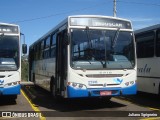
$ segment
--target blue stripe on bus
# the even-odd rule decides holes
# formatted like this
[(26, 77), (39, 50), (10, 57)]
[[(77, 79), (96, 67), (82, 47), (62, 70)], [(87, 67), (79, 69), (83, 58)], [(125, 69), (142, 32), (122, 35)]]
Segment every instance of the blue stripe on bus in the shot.
[(136, 94), (137, 90), (137, 88), (136, 84), (134, 85), (129, 87), (123, 88), (105, 88), (89, 89), (83, 89), (73, 88), (72, 86), (68, 86), (67, 88), (68, 98), (72, 98), (83, 97), (96, 97), (100, 96), (100, 91), (112, 91), (112, 94), (108, 96), (112, 96), (125, 95), (131, 95)]
[(136, 84), (130, 87), (127, 87), (122, 89), (122, 95), (133, 95), (137, 93), (137, 85)]
[(72, 98), (77, 97), (88, 97), (88, 90), (86, 89), (76, 89), (70, 86), (67, 87), (68, 97), (70, 98), (74, 97)]
[(16, 86), (4, 88), (0, 88), (0, 94), (5, 95), (13, 95), (20, 94), (21, 85), (18, 85)]

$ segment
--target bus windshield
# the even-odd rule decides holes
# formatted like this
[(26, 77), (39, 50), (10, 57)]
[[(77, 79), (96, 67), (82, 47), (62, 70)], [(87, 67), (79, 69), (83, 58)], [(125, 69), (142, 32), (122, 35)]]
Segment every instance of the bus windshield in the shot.
[(19, 66), (19, 43), (18, 38), (20, 37), (16, 36), (10, 36), (0, 35), (0, 70), (17, 70)]
[(74, 69), (130, 69), (134, 67), (135, 65), (135, 53), (133, 37), (133, 33), (128, 31), (121, 31), (120, 29), (114, 30), (106, 30), (80, 29), (71, 29), (71, 67)]

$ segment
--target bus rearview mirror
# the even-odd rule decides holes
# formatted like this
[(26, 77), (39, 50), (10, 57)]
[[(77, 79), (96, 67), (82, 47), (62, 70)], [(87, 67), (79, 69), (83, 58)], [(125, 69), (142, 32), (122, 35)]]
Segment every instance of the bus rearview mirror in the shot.
[(26, 44), (22, 44), (22, 50), (23, 54), (26, 54), (27, 52), (27, 45)]

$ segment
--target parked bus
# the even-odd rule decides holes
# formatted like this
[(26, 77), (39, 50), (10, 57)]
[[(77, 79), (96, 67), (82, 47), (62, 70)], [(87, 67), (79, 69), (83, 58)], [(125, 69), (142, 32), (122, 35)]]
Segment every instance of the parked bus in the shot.
[(19, 26), (17, 25), (10, 24), (4, 23), (0, 23), (0, 96), (9, 96), (14, 99), (18, 98), (17, 97), (17, 94), (20, 94), (20, 90), (21, 72), (21, 64), (20, 47), (20, 33)]
[(63, 98), (70, 98), (93, 97), (97, 97), (110, 98), (111, 96), (136, 94), (136, 85), (137, 73), (135, 45), (135, 41), (131, 23), (130, 21), (124, 19), (105, 16), (81, 15), (77, 16), (70, 16), (32, 44), (29, 48), (29, 79), (39, 86), (51, 92), (54, 97), (59, 96)]
[(137, 65), (138, 67), (137, 72), (138, 70), (137, 76), (138, 74), (137, 83), (138, 91), (139, 91), (156, 94), (160, 94), (160, 24), (155, 25), (151, 26), (138, 30), (136, 30), (135, 33), (137, 48)]

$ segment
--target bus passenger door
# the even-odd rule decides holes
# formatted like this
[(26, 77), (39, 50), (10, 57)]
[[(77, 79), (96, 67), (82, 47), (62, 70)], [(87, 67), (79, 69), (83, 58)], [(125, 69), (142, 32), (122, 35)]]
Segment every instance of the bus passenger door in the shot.
[(66, 58), (67, 54), (67, 48), (64, 42), (64, 38), (66, 37), (64, 37), (66, 33), (66, 30), (63, 31), (59, 33), (58, 32), (57, 38), (57, 42), (55, 43), (57, 43), (56, 47), (57, 45), (56, 49), (57, 47), (56, 58), (56, 93), (57, 95), (61, 95), (61, 92), (64, 91), (64, 81), (66, 78), (66, 70), (67, 56)]

